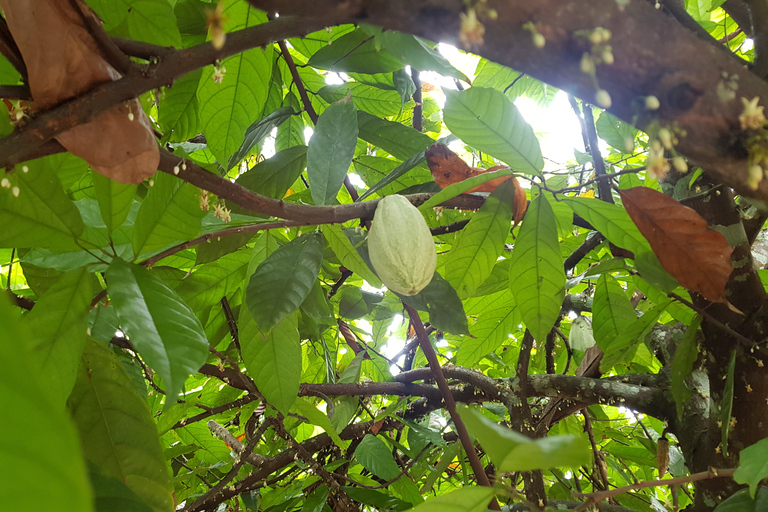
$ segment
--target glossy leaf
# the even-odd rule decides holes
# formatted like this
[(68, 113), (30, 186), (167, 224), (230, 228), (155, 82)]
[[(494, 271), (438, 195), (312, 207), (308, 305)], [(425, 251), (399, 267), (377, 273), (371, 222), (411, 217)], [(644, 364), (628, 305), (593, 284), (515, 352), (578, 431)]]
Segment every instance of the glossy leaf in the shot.
[(321, 512), (328, 499), (329, 492), (327, 486), (323, 485), (320, 485), (307, 496), (302, 507), (301, 512)]
[(175, 291), (193, 311), (198, 311), (218, 303), (223, 297), (230, 296), (243, 282), (250, 259), (249, 251), (239, 251), (219, 257), (216, 261), (199, 266), (187, 277)]
[(150, 189), (140, 208), (134, 225), (132, 241), (135, 256), (152, 252), (197, 237), (201, 232), (201, 219), (206, 213), (199, 208), (199, 192), (195, 187), (178, 179), (171, 175), (164, 173), (157, 173), (154, 179), (154, 184)]
[(449, 130), (468, 144), (497, 158), (518, 172), (539, 175), (544, 165), (540, 147), (532, 129), (519, 112), (513, 103), (500, 92), (493, 89), (472, 87), (464, 91), (445, 90), (446, 100), (444, 111), (444, 121)]
[[(255, 48), (222, 60), (220, 66), (226, 70), (219, 84), (214, 79), (214, 66), (204, 67), (197, 94), (200, 105), (200, 117), (209, 148), (221, 165), (225, 165), (241, 145), (248, 127), (260, 118), (267, 99), (272, 68), (272, 46), (268, 45), (265, 49)], [(233, 19), (233, 23), (228, 24), (228, 30), (239, 30), (266, 22), (266, 14), (241, 2), (232, 2), (223, 10), (223, 16)]]
[(516, 331), (520, 321), (520, 315), (516, 309), (510, 293), (506, 292), (503, 297), (498, 299), (498, 303), (505, 306), (493, 310), (484, 312), (480, 317), (477, 323), (472, 326), (472, 332), (475, 337), (462, 340), (459, 350), (456, 355), (456, 365), (468, 367), (473, 367), (487, 355), (502, 346), (504, 342), (509, 340), (510, 333)]
[(613, 278), (606, 274), (602, 274), (598, 280), (593, 301), (592, 322), (594, 338), (596, 343), (604, 352), (609, 346), (615, 340), (619, 333), (636, 320), (637, 314), (627, 298), (621, 285)]
[(355, 72), (370, 74), (391, 72), (404, 67), (405, 65), (400, 58), (387, 51), (382, 49), (374, 43), (374, 37), (362, 28), (358, 29), (335, 40), (332, 45), (325, 46), (316, 52), (309, 60), (308, 65), (312, 67), (334, 71)]
[(637, 131), (636, 129), (627, 123), (604, 111), (601, 113), (599, 118), (595, 124), (598, 136), (606, 142), (612, 147), (623, 153), (628, 153), (627, 142), (629, 140), (630, 150), (634, 144), (634, 137)]
[(58, 510), (64, 502), (70, 510), (92, 512), (92, 494), (81, 452), (80, 441), (72, 422), (61, 406), (32, 352), (26, 337), (22, 333), (18, 316), (4, 297), (0, 298), (0, 360), (5, 362), (0, 377), (0, 409), (3, 413), (2, 428), (3, 434), (0, 438), (0, 451), (3, 463), (3, 477), (0, 481), (0, 491), (3, 497), (3, 507), (12, 510)]
[(396, 56), (400, 56), (404, 62), (413, 68), (422, 71), (434, 71), (444, 76), (470, 82), (466, 75), (452, 65), (441, 53), (427, 45), (425, 41), (413, 35), (391, 30), (387, 30), (377, 34), (376, 40), (382, 47)]
[[(307, 146), (300, 145), (289, 148), (277, 153), (272, 157), (260, 162), (238, 177), (236, 183), (259, 194), (279, 199), (283, 198), (292, 185), (299, 177), (306, 167), (307, 161)], [(241, 209), (236, 205), (232, 205), (235, 210)]]
[(168, 46), (181, 47), (181, 39), (172, 5), (166, 0), (140, 0), (131, 2), (127, 15), (127, 23), (130, 36), (134, 39), (162, 46)]
[(382, 117), (394, 116), (399, 114), (402, 108), (401, 98), (397, 91), (384, 89), (366, 84), (355, 82), (349, 82), (344, 84), (328, 85), (322, 88), (318, 93), (323, 99), (329, 103), (334, 103), (342, 100), (350, 95), (357, 109), (367, 112), (375, 116)]
[(168, 512), (173, 510), (173, 488), (154, 422), (145, 401), (136, 391), (129, 377), (112, 350), (90, 340), (85, 347), (76, 383), (68, 402), (70, 411), (83, 441), (83, 455), (89, 462), (93, 463), (104, 476), (121, 480), (156, 512)]
[(309, 422), (322, 428), (331, 438), (338, 447), (344, 449), (348, 447), (349, 443), (342, 440), (339, 436), (337, 431), (332, 425), (328, 416), (304, 398), (299, 398), (292, 404), (292, 409), (302, 416), (308, 419)]
[(596, 199), (578, 198), (567, 198), (563, 201), (572, 209), (575, 214), (583, 218), (615, 245), (636, 254), (650, 250), (650, 246), (630, 217), (625, 209), (620, 206)]
[(125, 221), (128, 216), (134, 197), (136, 193), (137, 185), (120, 183), (93, 171), (92, 176), (94, 187), (102, 218), (108, 230), (111, 232), (119, 228)]
[(358, 133), (355, 103), (350, 100), (342, 100), (331, 105), (320, 115), (307, 151), (307, 174), (313, 201), (318, 205), (325, 205), (333, 203), (344, 181), (353, 158), (357, 140)]
[(675, 401), (678, 417), (682, 420), (684, 411), (684, 405), (692, 394), (685, 384), (686, 377), (690, 375), (693, 369), (693, 365), (698, 357), (698, 345), (696, 339), (697, 332), (702, 320), (702, 316), (696, 316), (687, 329), (680, 342), (676, 347), (670, 370), (670, 391)]
[(166, 139), (170, 142), (183, 142), (200, 133), (200, 125), (199, 114), (200, 106), (197, 96), (197, 92), (202, 74), (202, 70), (197, 70), (176, 79), (172, 88), (165, 90), (159, 101), (158, 110), (158, 123)]
[(600, 368), (603, 373), (606, 373), (614, 366), (621, 363), (626, 363), (630, 354), (635, 352), (638, 340), (643, 340), (655, 323), (668, 304), (672, 302), (670, 298), (658, 304), (645, 312), (643, 316), (637, 318), (621, 329), (617, 336), (612, 340), (608, 344), (603, 350), (604, 356), (600, 364)]
[(355, 458), (369, 471), (380, 478), (387, 480), (392, 480), (400, 473), (400, 469), (392, 456), (392, 449), (382, 440), (376, 436), (368, 434), (362, 440), (355, 450)]
[(432, 138), (408, 126), (395, 122), (373, 116), (365, 112), (357, 111), (358, 121), (359, 137), (368, 142), (384, 150), (399, 159), (404, 161), (424, 151), (428, 146), (435, 142)]
[(768, 476), (768, 439), (763, 439), (749, 446), (740, 451), (739, 456), (739, 465), (733, 477), (736, 482), (742, 484), (748, 484), (751, 497), (754, 498), (756, 493), (758, 484)]
[(268, 115), (252, 124), (245, 133), (243, 142), (240, 147), (230, 158), (228, 164), (228, 168), (231, 168), (241, 161), (259, 144), (271, 133), (274, 128), (278, 127), (284, 122), (297, 114), (292, 107), (281, 107)]
[(469, 223), (461, 231), (449, 254), (446, 264), (445, 277), (457, 291), (460, 298), (466, 298), (473, 295), (476, 289), (490, 276), (493, 266), (503, 251), (505, 242), (509, 233), (513, 216), (516, 188), (515, 183), (510, 179), (500, 185), (486, 200), (479, 211), (471, 218)]
[(410, 296), (403, 296), (396, 294), (404, 302), (418, 310), (428, 312), (431, 325), (440, 330), (454, 334), (469, 334), (468, 325), (462, 302), (455, 290), (439, 273), (435, 272), (433, 279), (423, 290), (416, 295)]
[(56, 404), (62, 408), (74, 385), (82, 351), (87, 337), (88, 317), (92, 296), (90, 274), (83, 268), (65, 274), (38, 300), (35, 307), (24, 319), (35, 358), (47, 379)]
[(246, 304), (260, 330), (265, 334), (286, 317), (297, 310), (309, 293), (315, 283), (323, 258), (323, 246), (322, 235), (318, 232), (310, 232), (279, 248), (262, 262), (251, 277), (246, 292)]
[(540, 194), (531, 202), (521, 228), (510, 259), (510, 287), (523, 320), (526, 326), (538, 341), (543, 341), (559, 316), (565, 290), (565, 277), (562, 258), (557, 235), (557, 221), (550, 205)]
[(299, 392), (302, 365), (300, 341), (298, 328), (297, 313), (292, 313), (285, 317), (264, 335), (259, 327), (245, 308), (241, 308), (240, 320), (238, 321), (243, 358), (247, 369), (247, 373), (255, 382), (259, 390), (264, 396), (269, 404), (284, 414), (288, 414)]
[(558, 467), (576, 467), (589, 463), (591, 456), (588, 442), (575, 436), (552, 436), (536, 439), (532, 439), (493, 422), (478, 412), (466, 406), (462, 405), (457, 408), (468, 429), (478, 440), (490, 457), (498, 471), (528, 471)]
[(201, 324), (193, 312), (172, 289), (149, 271), (139, 266), (115, 258), (107, 271), (106, 276), (108, 293), (122, 327), (141, 356), (151, 368), (161, 376), (166, 385), (167, 400), (166, 407), (173, 404), (187, 377), (202, 366), (208, 356), (208, 343)]
[(328, 224), (320, 227), (325, 240), (339, 259), (342, 265), (348, 269), (354, 272), (367, 281), (372, 287), (379, 288), (382, 286), (381, 282), (358, 253), (341, 227), (335, 224)]
[(646, 187), (637, 187), (619, 191), (628, 213), (650, 244), (662, 265), (683, 287), (699, 293), (708, 300), (714, 302), (727, 302), (725, 295), (725, 287), (732, 271), (731, 260), (731, 249), (724, 235), (708, 226), (707, 221), (692, 209), (681, 204), (667, 195)]

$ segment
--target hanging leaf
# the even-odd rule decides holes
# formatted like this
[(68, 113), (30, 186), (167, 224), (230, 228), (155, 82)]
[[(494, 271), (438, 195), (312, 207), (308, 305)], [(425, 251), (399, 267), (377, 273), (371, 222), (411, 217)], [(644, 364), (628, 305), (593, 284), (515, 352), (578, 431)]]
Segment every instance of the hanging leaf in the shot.
[(431, 325), (440, 330), (454, 334), (469, 334), (467, 319), (462, 303), (455, 289), (436, 271), (432, 280), (418, 295), (408, 296), (396, 294), (405, 303), (418, 310), (428, 312)]
[(145, 401), (136, 391), (129, 377), (114, 353), (110, 349), (91, 340), (86, 344), (76, 383), (68, 402), (69, 409), (81, 435), (84, 458), (94, 464), (105, 477), (116, 478), (123, 482), (156, 512), (167, 512), (173, 510), (173, 486), (155, 425)]
[[(499, 348), (505, 341), (509, 340), (509, 334), (515, 331), (520, 322), (520, 315), (514, 305), (510, 292), (508, 291), (503, 294), (509, 296), (498, 300), (498, 304), (505, 304), (505, 306), (491, 311), (484, 311), (477, 323), (472, 326), (472, 331), (475, 337), (463, 339), (456, 355), (456, 364), (465, 367), (473, 367), (487, 355)], [(508, 280), (508, 272), (505, 276), (505, 287)]]
[(432, 138), (408, 126), (402, 124), (377, 117), (362, 111), (357, 111), (358, 121), (359, 137), (368, 142), (382, 149), (396, 158), (405, 161), (419, 154), (418, 159), (423, 158), (423, 150), (436, 141)]
[(335, 224), (328, 224), (321, 226), (321, 231), (327, 243), (339, 259), (342, 265), (357, 274), (375, 288), (380, 288), (382, 285), (378, 277), (373, 273), (354, 247), (340, 226)]
[(322, 47), (310, 58), (307, 64), (311, 67), (333, 71), (354, 72), (370, 74), (393, 72), (406, 66), (399, 57), (385, 50), (374, 43), (374, 36), (361, 27), (354, 31), (344, 35), (333, 41), (333, 44)]
[(444, 121), (449, 130), (468, 144), (493, 156), (519, 172), (539, 176), (544, 164), (539, 143), (532, 129), (519, 112), (513, 103), (500, 92), (493, 89), (472, 87), (464, 91), (445, 90), (446, 100), (444, 111)]
[(250, 259), (250, 255), (248, 251), (243, 250), (224, 255), (213, 262), (199, 266), (188, 276), (182, 282), (176, 289), (177, 293), (193, 311), (199, 311), (218, 303), (222, 297), (231, 296), (240, 286), (244, 279)]
[(268, 115), (252, 124), (245, 132), (243, 143), (240, 147), (230, 158), (228, 164), (228, 169), (232, 168), (245, 158), (261, 141), (271, 133), (274, 128), (278, 127), (287, 120), (297, 114), (292, 107), (281, 107)]
[(460, 298), (466, 298), (472, 296), (475, 290), (490, 276), (493, 266), (503, 251), (505, 242), (510, 231), (517, 187), (513, 181), (507, 180), (500, 185), (488, 198), (479, 210), (461, 231), (448, 256), (445, 277), (457, 291)]
[[(307, 146), (299, 145), (278, 152), (272, 157), (258, 163), (237, 178), (236, 183), (259, 194), (278, 199), (282, 199), (293, 184), (305, 169), (307, 161)], [(232, 211), (239, 211), (244, 209), (232, 203)]]
[(102, 218), (108, 230), (111, 232), (120, 227), (125, 221), (128, 216), (137, 189), (137, 185), (131, 184), (123, 184), (110, 179), (98, 173), (93, 173), (92, 176), (94, 187)]
[(173, 87), (165, 89), (159, 100), (158, 109), (158, 123), (164, 135), (164, 140), (171, 142), (184, 142), (200, 133), (199, 104), (197, 96), (202, 70), (198, 69), (179, 78), (173, 83)]
[(603, 349), (604, 355), (600, 365), (601, 373), (608, 373), (615, 365), (626, 363), (630, 360), (630, 356), (636, 351), (638, 340), (643, 340), (656, 322), (663, 311), (672, 301), (670, 298), (662, 302), (657, 304), (649, 310), (644, 313), (644, 315), (632, 321), (632, 323), (622, 328), (614, 339), (609, 341), (608, 345)]
[(605, 352), (608, 347), (616, 338), (620, 332), (637, 319), (637, 315), (620, 284), (611, 276), (604, 274), (599, 277), (595, 292), (592, 312), (593, 332), (596, 344)]
[(356, 114), (357, 110), (354, 103), (351, 99), (345, 99), (331, 105), (320, 115), (307, 151), (307, 175), (309, 180), (312, 197), (316, 205), (326, 205), (334, 202), (347, 174), (354, 155), (358, 134), (357, 119)]
[(732, 251), (725, 237), (720, 233), (708, 227), (706, 220), (693, 210), (664, 194), (646, 187), (636, 187), (619, 191), (625, 208), (641, 232), (649, 242), (662, 265), (683, 287), (699, 293), (706, 299), (712, 302), (727, 302), (725, 295), (725, 288), (732, 271), (730, 255)]
[(106, 274), (107, 290), (121, 324), (133, 345), (151, 368), (158, 373), (165, 383), (167, 396), (166, 408), (174, 403), (188, 376), (200, 369), (208, 356), (208, 342), (200, 322), (191, 310), (171, 288), (145, 268), (114, 258)]
[(680, 342), (676, 347), (670, 370), (670, 391), (675, 401), (678, 417), (682, 420), (684, 411), (684, 405), (692, 394), (685, 384), (685, 378), (691, 374), (695, 362), (698, 356), (698, 345), (696, 342), (696, 335), (700, 326), (702, 321), (702, 317), (697, 315), (688, 327)]
[(424, 40), (412, 35), (390, 30), (376, 34), (376, 40), (383, 49), (403, 59), (404, 62), (413, 68), (422, 71), (434, 71), (444, 76), (470, 82), (466, 75), (456, 68), (440, 53), (426, 44)]
[(556, 217), (548, 201), (540, 193), (531, 203), (521, 228), (510, 259), (510, 287), (519, 311), (526, 326), (538, 341), (543, 341), (559, 316), (565, 292), (565, 277), (562, 257), (558, 241)]
[(572, 209), (575, 214), (583, 218), (615, 245), (635, 254), (650, 251), (650, 246), (630, 217), (625, 209), (620, 206), (596, 199), (582, 198), (565, 198), (564, 202)]
[(727, 456), (729, 452), (728, 446), (729, 432), (731, 428), (731, 415), (733, 407), (734, 389), (735, 370), (737, 351), (733, 350), (727, 370), (726, 377), (720, 408), (721, 438), (721, 444), (720, 446), (724, 456)]
[(473, 487), (467, 486), (436, 497), (425, 502), (412, 509), (412, 512), (485, 512), (491, 499), (494, 494), (493, 488), (479, 486)]
[(478, 440), (495, 465), (498, 471), (528, 471), (558, 467), (578, 467), (591, 461), (591, 453), (588, 442), (572, 435), (550, 436), (538, 439), (531, 439), (506, 427), (500, 426), (478, 412), (464, 405), (459, 405), (458, 410), (468, 429)]
[(89, 483), (77, 433), (70, 418), (56, 398), (47, 376), (42, 372), (20, 327), (17, 314), (4, 297), (0, 297), (0, 361), (5, 362), (0, 377), (0, 410), (3, 416), (0, 449), (2, 455), (3, 477), (0, 481), (0, 491), (3, 497), (3, 508), (11, 510), (61, 510), (64, 503), (69, 510), (88, 512), (93, 511), (91, 487)]
[(350, 96), (359, 110), (367, 112), (375, 116), (382, 117), (396, 116), (400, 113), (402, 106), (400, 94), (393, 90), (389, 90), (358, 82), (349, 82), (342, 84), (327, 85), (318, 91), (318, 95), (329, 103), (333, 103), (341, 101)]
[(302, 235), (276, 250), (260, 264), (252, 276), (246, 290), (246, 302), (248, 309), (259, 327), (265, 334), (285, 318), (298, 309), (311, 290), (317, 278), (323, 259), (323, 245), (322, 236), (318, 231)]
[(748, 484), (751, 497), (754, 498), (760, 481), (768, 477), (768, 439), (763, 439), (749, 446), (740, 451), (739, 456), (739, 465), (733, 476), (734, 480), (740, 484)]
[(369, 471), (380, 478), (387, 480), (392, 480), (400, 473), (400, 469), (393, 457), (391, 447), (378, 437), (367, 433), (355, 450), (355, 458)]
[(38, 300), (34, 309), (23, 320), (30, 334), (29, 338), (35, 356), (48, 380), (50, 387), (58, 405), (63, 406), (74, 385), (82, 351), (87, 337), (88, 317), (92, 296), (90, 280), (91, 276), (84, 267), (65, 274)]

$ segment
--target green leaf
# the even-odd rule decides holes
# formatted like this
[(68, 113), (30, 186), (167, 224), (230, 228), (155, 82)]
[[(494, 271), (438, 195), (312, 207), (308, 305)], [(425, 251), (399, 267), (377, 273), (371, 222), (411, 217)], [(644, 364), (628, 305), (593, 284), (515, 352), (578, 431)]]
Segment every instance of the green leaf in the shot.
[[(456, 364), (465, 367), (473, 367), (487, 355), (493, 352), (509, 339), (510, 333), (516, 331), (520, 321), (520, 316), (512, 300), (511, 295), (508, 291), (496, 302), (504, 306), (482, 314), (477, 323), (472, 326), (472, 331), (475, 337), (462, 339), (460, 347), (456, 354)], [(507, 273), (505, 281), (506, 287)]]
[(474, 487), (467, 486), (436, 497), (425, 502), (413, 508), (411, 512), (485, 512), (490, 501), (494, 494), (493, 488), (480, 486)]
[(375, 507), (378, 510), (389, 510), (402, 511), (412, 508), (412, 504), (402, 500), (388, 493), (381, 492), (371, 489), (349, 486), (342, 489), (355, 501)]
[(58, 405), (62, 408), (74, 385), (82, 351), (87, 337), (88, 317), (92, 297), (90, 275), (84, 267), (65, 274), (38, 300), (34, 308), (24, 319), (33, 352), (46, 378)]
[(492, 460), (498, 471), (528, 471), (558, 467), (578, 467), (591, 461), (591, 451), (587, 442), (575, 436), (552, 436), (536, 439), (532, 439), (495, 423), (478, 412), (464, 405), (459, 405), (458, 410), (468, 429), (478, 440)]
[(354, 82), (348, 82), (344, 84), (327, 85), (317, 92), (327, 103), (332, 103), (340, 101), (351, 95), (355, 105), (358, 109), (379, 117), (386, 117), (398, 115), (401, 111), (402, 105), (400, 94), (396, 91), (392, 90), (388, 90), (362, 83)]
[(181, 38), (172, 5), (166, 0), (133, 0), (130, 4), (130, 8), (127, 14), (128, 28), (131, 38), (137, 40), (162, 46), (171, 46), (181, 48)]
[(712, 6), (712, 0), (685, 0), (685, 6), (687, 11), (697, 22), (710, 22)]
[(360, 443), (355, 450), (355, 458), (369, 471), (380, 478), (387, 480), (391, 480), (398, 476), (401, 470), (395, 461), (390, 447), (381, 439), (375, 435), (367, 434)]
[(407, 64), (413, 68), (422, 71), (433, 71), (445, 76), (451, 77), (467, 82), (471, 82), (463, 73), (456, 68), (440, 53), (426, 44), (424, 40), (410, 34), (388, 30), (376, 35), (376, 41), (381, 44), (382, 48), (396, 56), (400, 57)]
[(722, 427), (721, 444), (721, 450), (726, 457), (729, 454), (728, 445), (729, 432), (733, 405), (735, 369), (736, 357), (737, 351), (733, 350), (729, 363), (727, 371), (726, 378), (720, 409)]
[[(299, 145), (278, 152), (271, 158), (261, 161), (243, 174), (237, 179), (236, 183), (259, 194), (278, 199), (282, 199), (293, 184), (305, 169), (307, 161), (307, 146)], [(241, 208), (233, 204), (233, 210), (238, 212)]]
[(83, 454), (87, 460), (94, 464), (105, 477), (118, 479), (124, 483), (156, 512), (169, 512), (173, 510), (173, 487), (155, 425), (144, 399), (140, 396), (114, 353), (108, 348), (90, 340), (85, 347), (76, 383), (68, 403), (74, 421), (81, 435)]
[(595, 125), (598, 136), (614, 148), (618, 150), (622, 153), (628, 153), (627, 148), (627, 139), (633, 145), (634, 137), (637, 132), (635, 128), (614, 116), (608, 112), (603, 111)]
[[(289, 118), (278, 127), (277, 134), (275, 140), (275, 151), (281, 151), (294, 146), (305, 144), (305, 135), (304, 137), (305, 123), (303, 118), (300, 114)], [(302, 108), (294, 92), (288, 92), (283, 101), (283, 107), (291, 108), (295, 111), (301, 111)]]
[(322, 48), (312, 55), (307, 64), (311, 67), (333, 71), (354, 72), (369, 74), (393, 72), (406, 66), (401, 59), (374, 43), (374, 36), (362, 28), (358, 29), (335, 40), (330, 44)]
[(331, 438), (338, 447), (342, 449), (346, 449), (350, 443), (349, 441), (344, 441), (339, 437), (338, 433), (332, 424), (328, 416), (304, 398), (297, 398), (291, 407), (295, 412), (308, 419), (311, 424), (321, 427)]
[(756, 493), (758, 484), (768, 476), (768, 437), (741, 450), (739, 454), (739, 465), (733, 476), (734, 480), (740, 484), (748, 484), (750, 495), (753, 499)]
[(357, 274), (372, 286), (378, 288), (382, 287), (382, 283), (365, 262), (354, 247), (340, 226), (336, 224), (327, 224), (320, 227), (321, 231), (326, 241), (343, 266)]
[(159, 100), (158, 111), (158, 123), (164, 135), (164, 140), (171, 142), (183, 142), (199, 134), (201, 130), (200, 126), (199, 112), (200, 108), (197, 94), (203, 70), (198, 69), (177, 79), (171, 88), (165, 89)]
[(309, 181), (312, 198), (316, 205), (326, 205), (334, 202), (347, 174), (353, 158), (357, 141), (358, 131), (356, 114), (357, 110), (353, 101), (349, 100), (342, 100), (329, 106), (319, 117), (307, 151), (307, 174)]
[(685, 334), (676, 348), (671, 366), (670, 375), (670, 387), (671, 393), (675, 401), (678, 416), (682, 421), (684, 409), (684, 405), (692, 394), (685, 384), (685, 378), (690, 375), (694, 364), (698, 356), (698, 345), (696, 342), (696, 334), (702, 321), (702, 317), (697, 315), (687, 328)]
[(530, 204), (510, 258), (510, 288), (525, 325), (531, 332), (536, 340), (543, 342), (559, 316), (565, 291), (565, 278), (563, 260), (558, 242), (556, 217), (548, 201), (540, 193)]
[(485, 201), (481, 208), (461, 231), (448, 256), (445, 277), (457, 291), (460, 298), (466, 298), (472, 296), (477, 288), (490, 276), (494, 265), (504, 249), (504, 243), (509, 233), (512, 220), (515, 195), (515, 185), (512, 179), (508, 179), (496, 188)]
[(318, 487), (307, 496), (301, 509), (301, 512), (321, 512), (328, 499), (329, 492), (327, 486), (323, 484)]
[(650, 309), (642, 316), (634, 320), (628, 325), (622, 328), (617, 335), (603, 350), (604, 356), (600, 364), (600, 368), (603, 373), (607, 373), (614, 366), (621, 363), (626, 363), (630, 355), (636, 350), (638, 341), (643, 340), (656, 322), (663, 311), (672, 301), (670, 298), (662, 302), (657, 304)]
[(95, 508), (96, 512), (111, 512), (115, 511), (124, 512), (152, 512), (153, 509), (144, 503), (139, 496), (135, 493), (122, 481), (116, 478), (110, 478), (103, 476), (93, 464), (89, 464), (89, 474), (91, 483), (95, 496)]
[(5, 363), (0, 374), (0, 410), (3, 416), (0, 440), (0, 456), (3, 466), (0, 493), (3, 497), (3, 509), (28, 511), (61, 510), (63, 503), (71, 510), (86, 512), (92, 511), (92, 492), (88, 480), (77, 433), (68, 415), (58, 403), (51, 386), (31, 351), (27, 337), (22, 334), (18, 313), (12, 309), (3, 295), (0, 299), (0, 360)]
[(471, 189), (478, 185), (500, 177), (512, 175), (515, 171), (511, 169), (500, 169), (500, 170), (482, 173), (478, 175), (449, 185), (439, 192), (435, 194), (428, 200), (418, 207), (423, 213), (438, 205)]
[(468, 144), (497, 158), (519, 172), (539, 176), (544, 164), (539, 143), (532, 129), (519, 112), (516, 106), (498, 90), (478, 87), (472, 87), (464, 91), (443, 90), (446, 96), (444, 112), (444, 121), (449, 130)]
[(114, 231), (124, 223), (128, 216), (138, 186), (134, 184), (124, 184), (117, 182), (98, 173), (92, 171), (92, 176), (94, 187), (102, 218), (109, 232)]
[(13, 175), (8, 176), (8, 180), (14, 180), (19, 189), (19, 194), (16, 198), (10, 188), (0, 187), (0, 223), (3, 227), (0, 231), (0, 247), (30, 248), (73, 249), (75, 245), (75, 239), (81, 236), (85, 228), (80, 212), (75, 205), (66, 195), (56, 174), (46, 171), (46, 159), (37, 159), (18, 167)]
[(422, 154), (425, 149), (435, 142), (432, 138), (408, 126), (376, 117), (362, 111), (357, 111), (358, 121), (359, 137), (368, 142), (384, 150), (400, 160), (407, 160), (413, 157), (418, 153)]
[(115, 258), (106, 273), (108, 293), (121, 324), (133, 345), (146, 362), (164, 380), (167, 395), (166, 408), (174, 403), (188, 376), (200, 369), (208, 356), (208, 343), (201, 324), (193, 312), (172, 289), (147, 269)]
[(242, 352), (248, 375), (252, 377), (259, 390), (269, 403), (286, 416), (297, 397), (299, 391), (302, 365), (300, 341), (298, 327), (298, 315), (294, 313), (290, 314), (277, 324), (264, 336), (246, 308), (241, 308), (239, 328)]
[(578, 215), (588, 221), (595, 229), (599, 231), (611, 242), (617, 246), (637, 254), (651, 251), (650, 245), (640, 232), (623, 207), (595, 199), (581, 198), (565, 198), (564, 202)]
[(219, 257), (216, 261), (199, 266), (187, 277), (175, 291), (193, 311), (199, 311), (219, 303), (223, 297), (231, 296), (240, 286), (244, 279), (250, 259), (249, 251), (239, 251)]
[(202, 232), (201, 218), (206, 214), (199, 208), (199, 193), (197, 188), (169, 174), (158, 172), (154, 178), (154, 185), (150, 188), (140, 208), (134, 223), (132, 245), (135, 256), (153, 252), (196, 237)]
[(739, 490), (718, 505), (712, 512), (761, 512), (768, 509), (768, 487), (761, 485), (758, 489), (756, 499), (750, 498), (750, 489), (743, 489)]
[(416, 295), (410, 296), (396, 295), (407, 304), (418, 310), (428, 312), (431, 325), (440, 330), (454, 334), (469, 334), (468, 325), (462, 302), (455, 290), (439, 273), (435, 272), (432, 281), (420, 292)]
[(240, 147), (230, 158), (228, 164), (228, 169), (232, 168), (245, 158), (261, 141), (271, 133), (274, 128), (278, 127), (284, 122), (297, 114), (292, 107), (281, 107), (250, 126), (245, 133), (243, 142)]
[(611, 276), (603, 273), (598, 280), (594, 296), (592, 322), (594, 338), (598, 346), (604, 351), (627, 326), (636, 320), (637, 314), (627, 298), (621, 285)]
[[(265, 49), (254, 48), (225, 59), (220, 64), (226, 71), (220, 84), (213, 81), (214, 70), (213, 66), (204, 68), (198, 91), (201, 122), (209, 148), (222, 166), (227, 165), (231, 156), (241, 145), (248, 127), (260, 118), (267, 100), (272, 69), (272, 45), (268, 45)], [(223, 16), (237, 22), (227, 24), (228, 30), (233, 31), (257, 25), (267, 21), (265, 13), (249, 7), (247, 3), (235, 2), (224, 9)]]
[(278, 249), (263, 261), (252, 275), (246, 290), (246, 302), (248, 309), (262, 332), (266, 333), (285, 318), (298, 309), (311, 290), (317, 278), (323, 258), (323, 246), (322, 235), (318, 232), (311, 232), (295, 239)]

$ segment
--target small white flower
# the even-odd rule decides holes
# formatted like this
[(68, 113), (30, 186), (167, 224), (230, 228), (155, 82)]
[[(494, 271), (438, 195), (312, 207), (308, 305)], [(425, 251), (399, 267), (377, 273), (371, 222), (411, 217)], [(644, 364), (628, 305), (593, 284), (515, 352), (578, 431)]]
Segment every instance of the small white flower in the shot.
[(152, 179), (150, 179), (148, 183), (150, 187), (153, 187), (154, 185), (154, 180)]
[(178, 175), (180, 170), (179, 166), (177, 165), (178, 166), (174, 166), (173, 171), (174, 175)]
[(606, 109), (610, 108), (612, 104), (610, 94), (605, 90), (601, 89), (596, 92), (595, 98), (597, 105), (602, 108)]
[(8, 178), (4, 178), (0, 181), (0, 185), (4, 188), (10, 188), (10, 181)]
[(649, 148), (646, 162), (646, 166), (649, 173), (658, 179), (663, 179), (670, 170), (670, 165), (664, 156), (664, 150), (659, 141), (655, 140)]
[(661, 128), (658, 133), (658, 137), (662, 144), (666, 149), (672, 149), (673, 145), (672, 135), (668, 128)]
[(18, 197), (20, 193), (20, 190), (18, 186), (14, 186), (12, 189), (12, 194), (15, 196), (13, 197)]
[(462, 43), (469, 48), (478, 48), (483, 45), (484, 41), (485, 27), (477, 18), (475, 9), (470, 7), (466, 14), (462, 13), (460, 14), (461, 26), (459, 36)]
[(688, 170), (688, 166), (686, 161), (684, 157), (680, 156), (673, 157), (672, 163), (676, 170), (681, 173), (686, 173)]
[(584, 53), (580, 62), (580, 68), (582, 72), (589, 75), (593, 75), (595, 72), (595, 65), (593, 59), (589, 53)]
[(25, 165), (22, 168), (22, 172), (27, 173), (29, 172), (29, 167)]
[(540, 33), (536, 33), (532, 34), (532, 39), (533, 43), (536, 48), (543, 48), (546, 44), (546, 40), (545, 36)]
[(656, 110), (660, 107), (660, 103), (657, 97), (652, 95), (645, 97), (645, 105), (646, 109), (651, 110)]
[(602, 59), (604, 63), (608, 65), (612, 65), (614, 62), (614, 56), (609, 46), (607, 48), (603, 50), (602, 55)]
[(751, 101), (744, 98), (742, 98), (743, 110), (742, 114), (739, 115), (739, 119), (742, 130), (753, 129), (759, 129), (765, 120), (764, 111), (764, 106), (758, 106), (759, 97), (755, 97)]
[(226, 68), (222, 66), (216, 66), (214, 69), (214, 74), (213, 72), (212, 78), (215, 83), (222, 83), (224, 76), (226, 72)]
[(761, 181), (762, 181), (764, 176), (764, 172), (761, 166), (757, 165), (752, 165), (749, 167), (748, 182), (748, 186), (753, 190), (757, 190)]

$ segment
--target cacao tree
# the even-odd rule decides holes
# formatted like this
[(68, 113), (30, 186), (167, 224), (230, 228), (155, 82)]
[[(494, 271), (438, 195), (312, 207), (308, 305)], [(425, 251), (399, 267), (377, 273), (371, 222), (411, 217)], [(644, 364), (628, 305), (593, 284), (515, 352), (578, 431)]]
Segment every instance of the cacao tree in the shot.
[[(768, 511), (768, 430), (766, 222), (768, 218), (768, 128), (763, 111), (768, 92), (768, 12), (759, 0), (536, 0), (367, 0), (119, 0), (2, 0), (0, 30), (0, 223), (0, 362), (0, 440), (3, 510), (144, 511), (486, 510)], [(563, 162), (543, 140), (525, 105), (545, 115), (578, 121), (577, 144), (559, 141)], [(388, 221), (373, 217), (381, 198), (398, 194), (417, 209), (393, 201)], [(373, 222), (377, 242), (367, 245)]]

